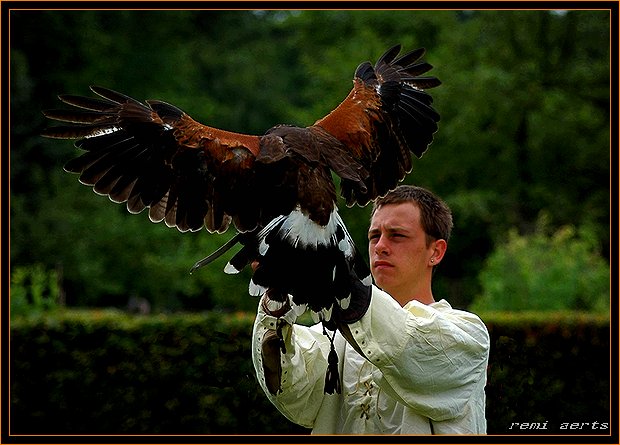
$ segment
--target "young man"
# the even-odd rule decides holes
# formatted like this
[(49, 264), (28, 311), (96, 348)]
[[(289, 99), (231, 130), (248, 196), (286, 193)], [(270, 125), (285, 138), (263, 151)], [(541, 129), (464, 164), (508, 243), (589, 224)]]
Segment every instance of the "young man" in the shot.
[[(346, 325), (350, 342), (337, 330), (334, 340), (342, 386), (341, 394), (324, 394), (325, 376), (331, 344), (320, 326), (308, 327), (294, 324), (295, 314), (270, 313), (264, 297), (258, 311), (253, 334), (253, 361), (260, 384), (271, 402), (291, 421), (312, 429), (312, 434), (486, 434), (484, 391), (489, 352), (489, 336), (485, 325), (476, 315), (454, 309), (444, 300), (435, 301), (431, 285), (433, 270), (444, 257), (452, 226), (452, 218), (448, 206), (430, 192), (420, 187), (401, 186), (375, 202), (368, 231), (370, 266), (375, 283), (372, 287), (368, 309), (359, 320)], [(287, 353), (281, 354), (275, 329), (280, 329)]]

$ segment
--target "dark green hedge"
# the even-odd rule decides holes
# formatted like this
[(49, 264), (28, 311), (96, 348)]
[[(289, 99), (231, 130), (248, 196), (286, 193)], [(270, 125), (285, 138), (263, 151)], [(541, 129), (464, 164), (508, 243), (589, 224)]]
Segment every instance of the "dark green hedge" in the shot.
[[(11, 406), (11, 434), (304, 434), (309, 431), (289, 422), (275, 410), (258, 387), (251, 362), (250, 341), (253, 314), (221, 314), (213, 313), (139, 317), (108, 311), (65, 311), (31, 319), (13, 320), (11, 324)], [(498, 434), (557, 432), (564, 422), (609, 422), (609, 322), (599, 317), (562, 315), (516, 316), (491, 315), (484, 317), (493, 339), (487, 394), (488, 432)], [(516, 430), (526, 422), (537, 422), (548, 431)]]
[(487, 392), (487, 408), (488, 428), (490, 433), (527, 434), (557, 433), (564, 434), (609, 434), (610, 404), (610, 324), (607, 316), (573, 313), (541, 313), (489, 314), (484, 317), (491, 335), (491, 351)]
[(306, 432), (285, 420), (265, 398), (256, 381), (251, 361), (249, 338), (251, 334), (252, 317), (245, 314), (203, 314), (138, 317), (106, 311), (86, 312), (67, 312), (26, 322), (13, 322), (11, 326), (11, 433), (64, 434), (97, 434), (130, 433), (155, 434), (245, 434)]

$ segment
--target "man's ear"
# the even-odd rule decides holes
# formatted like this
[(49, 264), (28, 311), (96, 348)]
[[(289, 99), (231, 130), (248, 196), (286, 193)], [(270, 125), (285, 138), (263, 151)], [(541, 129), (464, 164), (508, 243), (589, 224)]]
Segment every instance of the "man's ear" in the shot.
[(433, 251), (430, 260), (432, 266), (439, 264), (443, 258), (447, 249), (447, 242), (443, 239), (438, 239), (433, 242)]

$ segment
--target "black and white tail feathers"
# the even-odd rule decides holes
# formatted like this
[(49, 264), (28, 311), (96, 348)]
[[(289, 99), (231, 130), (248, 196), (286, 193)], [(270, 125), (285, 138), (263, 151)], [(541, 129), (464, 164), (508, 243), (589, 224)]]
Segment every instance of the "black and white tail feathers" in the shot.
[(228, 273), (237, 273), (255, 259), (258, 263), (248, 289), (251, 295), (260, 296), (267, 292), (270, 300), (284, 304), (289, 303), (294, 310), (300, 314), (309, 309), (315, 320), (325, 322), (330, 329), (336, 327), (331, 323), (335, 311), (347, 309), (349, 313), (355, 309), (351, 306), (351, 291), (356, 281), (369, 285), (371, 280), (369, 268), (359, 253), (338, 212), (334, 210), (327, 225), (320, 226), (297, 209), (288, 214), (277, 217), (256, 234), (240, 240), (244, 246), (229, 262), (224, 270)]

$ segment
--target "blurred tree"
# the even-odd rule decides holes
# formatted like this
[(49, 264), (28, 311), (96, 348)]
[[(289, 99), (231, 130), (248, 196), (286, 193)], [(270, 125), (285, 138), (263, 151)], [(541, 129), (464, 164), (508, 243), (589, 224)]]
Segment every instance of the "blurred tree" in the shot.
[(548, 220), (543, 213), (539, 219), (536, 230), (533, 234), (521, 236), (514, 229), (509, 233), (506, 241), (499, 245), (487, 259), (480, 275), (482, 286), (482, 294), (473, 301), (472, 309), (476, 311), (496, 310), (501, 311), (552, 311), (569, 310), (606, 313), (609, 311), (610, 296), (610, 270), (604, 259), (598, 254), (595, 238), (587, 227), (578, 230), (572, 226), (564, 226), (551, 233), (548, 226)]
[(556, 227), (566, 224), (583, 225), (594, 223), (600, 242), (600, 252), (607, 257), (609, 250), (609, 44), (609, 13), (605, 11), (570, 11), (562, 14), (549, 11), (478, 11), (459, 14), (460, 20), (453, 28), (442, 28), (441, 45), (434, 51), (442, 62), (438, 69), (443, 85), (434, 95), (443, 120), (435, 144), (419, 164), (419, 173), (413, 180), (428, 184), (448, 200), (455, 212), (455, 232), (446, 260), (442, 265), (447, 293), (464, 306), (478, 291), (477, 272), (495, 244), (501, 242), (513, 226), (523, 233), (532, 233), (539, 212), (545, 208)]

